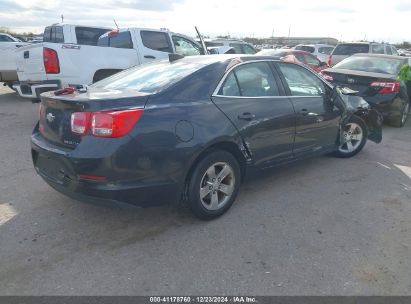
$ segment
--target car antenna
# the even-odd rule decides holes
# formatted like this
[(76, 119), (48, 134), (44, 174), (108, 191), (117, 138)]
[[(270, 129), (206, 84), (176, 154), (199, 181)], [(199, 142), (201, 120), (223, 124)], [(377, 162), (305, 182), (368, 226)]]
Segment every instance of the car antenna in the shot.
[(200, 33), (196, 25), (195, 28), (195, 29), (199, 38), (204, 51), (204, 55), (208, 55), (209, 53), (205, 43), (203, 37)]
[(113, 19), (114, 22), (117, 29), (117, 32), (119, 32), (119, 28), (117, 23), (115, 19)]

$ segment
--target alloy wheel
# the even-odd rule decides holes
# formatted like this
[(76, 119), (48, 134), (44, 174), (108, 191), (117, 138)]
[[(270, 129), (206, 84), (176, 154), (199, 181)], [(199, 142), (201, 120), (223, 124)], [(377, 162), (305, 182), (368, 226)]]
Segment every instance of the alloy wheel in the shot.
[(407, 118), (409, 111), (410, 104), (408, 103), (406, 103), (406, 104), (403, 111), (401, 119), (401, 125), (404, 125), (407, 119)]
[(230, 199), (234, 191), (235, 187), (235, 177), (234, 172), (230, 165), (224, 162), (215, 163), (209, 167), (203, 176), (200, 183), (200, 199), (202, 204), (205, 209), (214, 211), (220, 209), (225, 206)]
[(339, 150), (342, 153), (346, 153), (346, 154), (354, 152), (354, 151), (360, 147), (363, 139), (363, 131), (360, 125), (356, 123), (352, 122), (350, 123), (349, 123), (345, 126), (345, 130), (343, 132), (343, 143), (340, 145)]

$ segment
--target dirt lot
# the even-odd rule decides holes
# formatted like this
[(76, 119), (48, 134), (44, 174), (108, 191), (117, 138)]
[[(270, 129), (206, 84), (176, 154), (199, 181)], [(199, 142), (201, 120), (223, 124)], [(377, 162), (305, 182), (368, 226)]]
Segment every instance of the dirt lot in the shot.
[(31, 163), (29, 137), (37, 118), (37, 105), (17, 97), (8, 89), (0, 86), (0, 229), (0, 295), (79, 295), (192, 294), (319, 295), (325, 294), (338, 295), (411, 295), (411, 118), (403, 130), (385, 126), (383, 143), (379, 145), (369, 142), (362, 153), (350, 160), (322, 157), (283, 168), (244, 184), (236, 203), (226, 215), (212, 222), (197, 221), (186, 211), (171, 207), (147, 209), (120, 210), (84, 204), (67, 198), (51, 189), (36, 175)]

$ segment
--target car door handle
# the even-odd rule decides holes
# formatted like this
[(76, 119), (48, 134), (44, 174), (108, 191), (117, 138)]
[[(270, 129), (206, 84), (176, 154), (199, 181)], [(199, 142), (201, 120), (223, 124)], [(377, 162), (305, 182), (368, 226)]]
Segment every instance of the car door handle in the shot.
[(299, 113), (303, 116), (318, 116), (318, 114), (311, 112), (307, 109), (301, 109)]
[(251, 113), (247, 112), (244, 113), (240, 115), (238, 115), (238, 119), (243, 120), (250, 121), (254, 119), (255, 117), (255, 115)]
[(156, 57), (151, 55), (145, 55), (144, 58), (151, 59), (156, 59)]

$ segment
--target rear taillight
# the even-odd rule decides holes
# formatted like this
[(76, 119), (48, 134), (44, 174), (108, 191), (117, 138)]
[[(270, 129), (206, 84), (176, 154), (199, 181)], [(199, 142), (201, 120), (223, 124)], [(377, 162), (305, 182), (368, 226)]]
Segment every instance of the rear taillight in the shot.
[(87, 132), (89, 124), (91, 112), (76, 112), (71, 114), (71, 131), (76, 134), (81, 135), (85, 135)]
[(60, 73), (60, 70), (58, 56), (56, 51), (52, 49), (48, 48), (43, 48), (43, 59), (44, 63), (45, 71), (48, 74), (56, 74)]
[(395, 82), (376, 81), (375, 81), (371, 83), (370, 86), (371, 87), (379, 89), (378, 93), (383, 94), (390, 93), (394, 93), (399, 91), (400, 83), (395, 81)]
[(329, 81), (333, 81), (334, 79), (334, 77), (330, 74), (326, 72), (322, 71), (320, 73), (323, 77), (325, 79)]
[(85, 135), (89, 128), (91, 131), (91, 135), (98, 137), (107, 137), (112, 138), (124, 136), (131, 131), (131, 130), (137, 122), (144, 110), (142, 109), (135, 109), (133, 110), (105, 112), (76, 112), (71, 114), (71, 128), (72, 132), (81, 135)]

